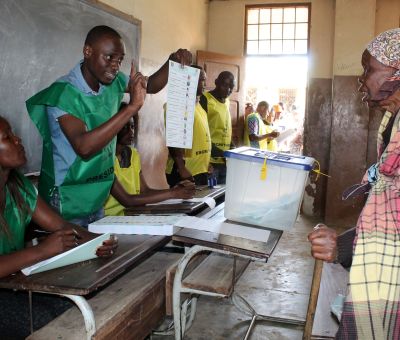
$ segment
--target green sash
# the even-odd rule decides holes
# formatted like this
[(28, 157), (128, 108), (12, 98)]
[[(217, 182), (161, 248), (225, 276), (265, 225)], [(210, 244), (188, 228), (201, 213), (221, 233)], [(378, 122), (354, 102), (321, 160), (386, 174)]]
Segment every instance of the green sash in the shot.
[[(29, 99), (26, 104), (30, 116), (37, 127), (43, 139), (43, 147), (41, 173), (39, 183), (39, 194), (49, 203), (55, 186), (55, 178), (51, 135), (49, 127), (46, 106), (57, 107), (83, 121), (89, 132), (107, 121), (118, 111), (126, 86), (126, 77), (120, 72), (111, 85), (105, 87), (101, 95), (95, 96), (86, 95), (67, 82), (57, 82)], [(78, 156), (69, 169), (63, 183), (58, 188), (60, 199), (60, 213), (67, 220), (88, 215), (97, 211), (102, 208), (109, 194), (114, 178), (114, 171), (113, 164), (115, 153), (116, 137), (100, 151), (89, 159), (83, 159)]]
[(6, 186), (6, 203), (4, 213), (4, 217), (8, 225), (10, 233), (10, 238), (4, 233), (0, 233), (0, 255), (8, 254), (24, 248), (24, 243), (25, 229), (31, 220), (31, 216), (35, 209), (37, 201), (37, 191), (31, 182), (22, 175), (18, 173), (19, 176), (22, 182), (23, 188), (19, 189), (22, 198), (27, 206), (29, 207), (30, 211), (26, 216), (20, 216), (16, 202), (12, 199), (8, 189)]

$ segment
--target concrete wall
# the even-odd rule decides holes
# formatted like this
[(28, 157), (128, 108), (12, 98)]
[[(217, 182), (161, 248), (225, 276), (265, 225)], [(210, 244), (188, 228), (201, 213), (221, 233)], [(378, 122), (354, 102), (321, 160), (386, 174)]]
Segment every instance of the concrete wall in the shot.
[[(187, 48), (195, 55), (196, 50), (202, 50), (206, 49), (208, 25), (208, 5), (207, 0), (101, 0), (105, 4), (141, 20), (142, 24), (141, 47), (141, 72), (148, 76), (160, 67), (167, 59), (170, 54), (180, 48)], [(147, 96), (146, 102), (139, 115), (139, 125), (138, 148), (142, 158), (143, 173), (150, 187), (159, 188), (166, 187), (164, 169), (167, 155), (165, 147), (163, 113), (162, 105), (165, 101), (165, 90), (158, 94)]]

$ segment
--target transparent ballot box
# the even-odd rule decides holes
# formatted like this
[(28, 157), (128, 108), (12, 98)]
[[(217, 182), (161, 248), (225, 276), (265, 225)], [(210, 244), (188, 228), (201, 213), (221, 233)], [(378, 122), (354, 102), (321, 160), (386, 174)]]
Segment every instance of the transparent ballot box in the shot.
[(225, 202), (225, 217), (230, 220), (274, 229), (285, 230), (292, 228), (296, 220), (300, 207), (309, 171), (313, 168), (314, 159), (309, 157), (266, 151), (248, 147), (242, 147), (226, 151), (227, 172)]

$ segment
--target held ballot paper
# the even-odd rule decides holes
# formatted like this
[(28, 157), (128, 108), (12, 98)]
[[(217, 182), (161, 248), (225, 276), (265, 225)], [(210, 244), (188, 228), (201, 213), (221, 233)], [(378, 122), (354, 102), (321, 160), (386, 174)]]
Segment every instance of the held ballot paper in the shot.
[(37, 263), (29, 267), (22, 269), (22, 273), (28, 276), (29, 275), (65, 266), (84, 261), (92, 259), (97, 257), (96, 253), (96, 249), (104, 243), (102, 242), (110, 238), (110, 232), (97, 237), (85, 243), (70, 250), (55, 256), (43, 261)]
[(182, 66), (178, 63), (169, 60), (169, 72), (168, 79), (167, 100), (166, 123), (166, 146), (173, 147), (191, 149), (192, 147), (193, 131), (194, 115), (198, 82), (200, 71), (201, 70), (187, 66)]

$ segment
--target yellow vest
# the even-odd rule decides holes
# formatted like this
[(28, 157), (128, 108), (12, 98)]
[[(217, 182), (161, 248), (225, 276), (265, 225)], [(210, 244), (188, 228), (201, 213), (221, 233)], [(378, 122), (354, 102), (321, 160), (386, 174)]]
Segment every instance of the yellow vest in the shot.
[[(245, 123), (244, 136), (244, 144), (247, 146), (251, 146), (249, 135), (248, 121), (250, 117), (256, 117), (258, 121), (258, 131), (257, 135), (262, 135), (266, 134), (271, 133), (273, 132), (273, 128), (265, 124), (262, 119), (260, 115), (256, 112), (253, 113), (247, 116)], [(270, 141), (267, 141), (267, 139), (263, 139), (265, 140), (258, 141), (259, 147), (262, 150), (277, 151), (278, 146), (276, 140), (274, 139)]]
[[(185, 149), (185, 164), (187, 168), (193, 176), (203, 173), (207, 173), (210, 161), (211, 149), (211, 144), (210, 133), (208, 123), (207, 114), (198, 102), (195, 107), (194, 117), (192, 149)], [(173, 159), (169, 156), (166, 168), (166, 173), (170, 175), (174, 163)]]
[[(140, 156), (138, 152), (135, 148), (131, 147), (131, 165), (127, 168), (121, 168), (117, 157), (115, 158), (114, 167), (114, 172), (119, 181), (126, 191), (127, 193), (135, 195), (136, 194), (140, 194), (140, 175), (141, 167)], [(111, 194), (107, 200), (104, 207), (106, 217), (107, 216), (123, 216), (125, 207), (120, 204)]]
[[(224, 103), (219, 102), (213, 95), (208, 92), (204, 93), (205, 98), (206, 97), (208, 105), (207, 107), (208, 115), (208, 121), (210, 130), (211, 138), (212, 143), (220, 149), (225, 151), (230, 149), (232, 133), (231, 117), (229, 108), (230, 104), (228, 97)], [(224, 162), (223, 158), (215, 158), (211, 157), (211, 163), (218, 163), (223, 164)]]

